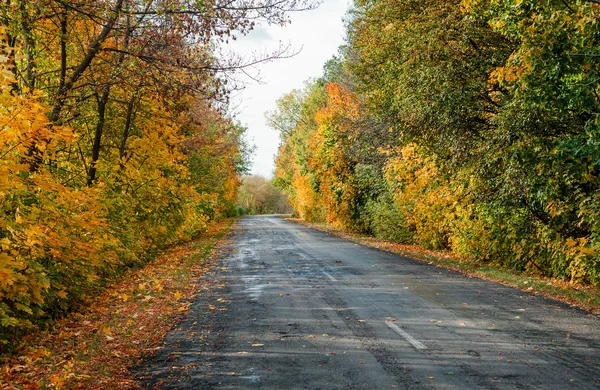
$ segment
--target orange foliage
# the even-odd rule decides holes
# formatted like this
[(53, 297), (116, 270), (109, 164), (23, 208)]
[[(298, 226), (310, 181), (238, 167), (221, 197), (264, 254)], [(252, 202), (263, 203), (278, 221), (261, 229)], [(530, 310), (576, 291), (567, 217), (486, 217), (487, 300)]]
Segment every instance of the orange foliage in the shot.
[(327, 96), (327, 105), (314, 115), (318, 125), (315, 132), (309, 138), (309, 146), (311, 153), (310, 165), (319, 182), (320, 200), (326, 211), (326, 221), (336, 226), (351, 229), (355, 227), (354, 215), (355, 207), (354, 201), (357, 194), (357, 188), (354, 182), (354, 161), (348, 150), (348, 143), (352, 142), (353, 122), (360, 117), (360, 106), (356, 95), (344, 87), (334, 83), (325, 85)]
[(409, 144), (400, 149), (399, 156), (389, 160), (386, 167), (386, 178), (390, 186), (394, 191), (395, 206), (405, 218), (408, 226), (416, 231), (416, 237), (419, 243), (429, 249), (442, 249), (448, 247), (451, 233), (452, 223), (457, 202), (455, 195), (448, 185), (444, 185), (434, 161), (423, 154), (415, 144)]
[[(0, 194), (0, 345), (18, 341), (24, 330), (60, 316), (96, 291), (127, 266), (146, 262), (160, 248), (194, 238), (206, 231), (208, 219), (221, 217), (235, 202), (238, 182), (237, 171), (241, 152), (240, 137), (243, 130), (214, 110), (209, 125), (201, 118), (194, 118), (189, 103), (195, 100), (194, 94), (181, 98), (178, 118), (168, 114), (171, 102), (152, 91), (143, 91), (145, 98), (136, 100), (136, 115), (127, 138), (121, 132), (125, 121), (118, 105), (108, 107), (101, 156), (93, 164), (99, 173), (93, 181), (85, 180), (93, 166), (87, 149), (91, 143), (88, 123), (74, 119), (61, 127), (49, 119), (50, 106), (33, 90), (19, 96), (15, 91), (13, 49), (3, 45), (0, 52)], [(116, 98), (130, 99), (131, 90), (114, 88)], [(207, 172), (195, 172), (194, 158), (212, 169)], [(192, 138), (207, 140), (192, 147), (185, 142)]]

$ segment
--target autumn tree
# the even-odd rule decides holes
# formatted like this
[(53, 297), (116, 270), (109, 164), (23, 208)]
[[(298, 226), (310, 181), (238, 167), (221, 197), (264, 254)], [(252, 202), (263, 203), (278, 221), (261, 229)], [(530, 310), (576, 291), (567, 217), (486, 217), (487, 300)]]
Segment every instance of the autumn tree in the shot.
[(227, 54), (227, 42), (252, 30), (257, 23), (286, 24), (288, 12), (314, 7), (310, 0), (238, 0), (231, 1), (111, 0), (88, 1), (70, 0), (7, 0), (0, 5), (3, 68), (0, 149), (3, 165), (0, 228), (0, 272), (4, 277), (0, 283), (0, 341), (67, 311), (128, 266), (148, 260), (159, 248), (192, 238), (206, 230), (208, 221), (230, 215), (235, 205), (239, 176), (246, 171), (249, 149), (243, 138), (244, 129), (228, 114), (228, 95), (235, 88), (235, 72), (241, 68), (290, 53), (285, 46), (263, 57), (242, 58)]
[(243, 176), (238, 193), (237, 205), (241, 214), (248, 215), (275, 214), (291, 214), (292, 211), (288, 203), (287, 196), (274, 186), (272, 181), (262, 176), (253, 175), (251, 176)]
[[(293, 206), (302, 218), (325, 220), (348, 229), (364, 229), (382, 238), (417, 244), (436, 249), (450, 249), (467, 261), (488, 262), (518, 270), (598, 285), (599, 281), (597, 205), (598, 177), (597, 157), (598, 109), (598, 5), (596, 1), (519, 1), (472, 0), (446, 2), (435, 0), (420, 1), (356, 0), (349, 14), (347, 44), (325, 70), (323, 79), (302, 93), (283, 98), (270, 123), (282, 130), (282, 144), (277, 160), (277, 181), (290, 192)], [(305, 97), (318, 94), (321, 98), (317, 107)], [(315, 119), (300, 116), (304, 111)]]

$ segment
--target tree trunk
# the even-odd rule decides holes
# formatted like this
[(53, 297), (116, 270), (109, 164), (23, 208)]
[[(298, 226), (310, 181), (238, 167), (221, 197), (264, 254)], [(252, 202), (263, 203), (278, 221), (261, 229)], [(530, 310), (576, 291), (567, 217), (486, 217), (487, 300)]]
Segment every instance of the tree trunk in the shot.
[(35, 87), (35, 59), (34, 57), (35, 43), (29, 22), (29, 16), (26, 9), (24, 0), (20, 2), (19, 7), (21, 15), (21, 30), (22, 30), (26, 45), (26, 54), (27, 64), (25, 78), (25, 83), (27, 87), (31, 92)]
[(110, 87), (107, 86), (101, 96), (97, 97), (98, 103), (98, 121), (96, 126), (93, 146), (92, 151), (92, 159), (88, 173), (87, 185), (92, 186), (96, 180), (97, 168), (97, 163), (100, 154), (102, 135), (105, 124), (105, 118), (106, 108), (110, 92)]
[(112, 31), (117, 20), (121, 12), (124, 0), (117, 0), (115, 6), (102, 29), (102, 30), (95, 40), (90, 44), (89, 49), (85, 56), (75, 69), (70, 77), (66, 79), (63, 85), (59, 86), (52, 109), (48, 116), (51, 121), (55, 123), (58, 121), (66, 100), (68, 92), (73, 88), (75, 84), (88, 68), (100, 50), (102, 44), (108, 37)]

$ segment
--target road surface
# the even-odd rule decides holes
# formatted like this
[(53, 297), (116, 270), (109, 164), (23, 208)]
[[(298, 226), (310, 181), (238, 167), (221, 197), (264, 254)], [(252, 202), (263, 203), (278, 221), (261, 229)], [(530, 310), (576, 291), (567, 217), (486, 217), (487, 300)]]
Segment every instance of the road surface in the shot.
[(241, 218), (221, 251), (220, 262), (214, 273), (205, 277), (212, 287), (202, 290), (185, 319), (167, 337), (165, 347), (135, 370), (145, 388), (186, 389), (443, 389), (571, 389), (600, 388), (600, 318), (558, 302), (497, 284), (469, 277), (431, 265), (360, 245), (272, 216)]

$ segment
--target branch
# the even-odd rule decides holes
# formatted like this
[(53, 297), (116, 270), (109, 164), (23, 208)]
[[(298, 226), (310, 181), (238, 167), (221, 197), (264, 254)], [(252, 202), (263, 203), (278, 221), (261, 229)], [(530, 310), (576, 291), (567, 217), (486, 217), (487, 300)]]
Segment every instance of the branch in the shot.
[(566, 0), (561, 0), (564, 5), (572, 12), (570, 13), (575, 13), (574, 9), (570, 7), (568, 3), (567, 4)]
[(54, 123), (58, 121), (61, 112), (66, 98), (66, 92), (70, 90), (73, 86), (88, 68), (100, 49), (102, 44), (112, 30), (122, 8), (124, 0), (117, 0), (115, 7), (112, 11), (112, 15), (108, 19), (105, 25), (100, 33), (93, 43), (90, 45), (88, 53), (77, 67), (71, 76), (59, 90), (58, 90), (55, 103), (49, 115), (49, 119)]

